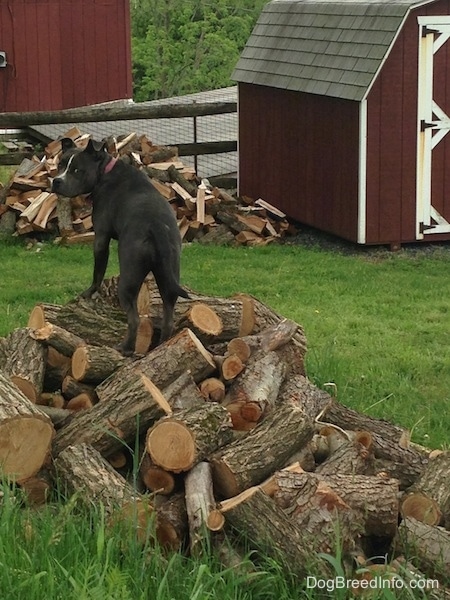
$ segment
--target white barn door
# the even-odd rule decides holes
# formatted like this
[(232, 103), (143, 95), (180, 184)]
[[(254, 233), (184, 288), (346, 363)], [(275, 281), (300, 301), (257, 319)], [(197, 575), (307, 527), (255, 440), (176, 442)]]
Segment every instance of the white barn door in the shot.
[(418, 133), (417, 160), (416, 239), (423, 239), (426, 234), (450, 233), (450, 217), (440, 213), (433, 204), (432, 183), (433, 151), (450, 131), (450, 110), (446, 110), (435, 101), (434, 76), (435, 57), (440, 48), (447, 43), (450, 37), (450, 16), (433, 16), (428, 17), (418, 17), (419, 29), (419, 60), (418, 83), (418, 122), (417, 129)]

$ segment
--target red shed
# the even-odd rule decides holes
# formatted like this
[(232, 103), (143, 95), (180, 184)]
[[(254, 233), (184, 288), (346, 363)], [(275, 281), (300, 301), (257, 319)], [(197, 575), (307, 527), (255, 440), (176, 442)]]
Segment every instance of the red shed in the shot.
[(132, 98), (129, 0), (0, 0), (0, 112), (21, 111), (56, 110), (83, 106), (115, 100)]
[(360, 244), (397, 244), (422, 240), (450, 240), (450, 136), (446, 135), (450, 128), (450, 0), (418, 1), (402, 0), (274, 0), (265, 6), (233, 73), (233, 78), (238, 82), (239, 120), (239, 190), (241, 194), (264, 198), (296, 220)]

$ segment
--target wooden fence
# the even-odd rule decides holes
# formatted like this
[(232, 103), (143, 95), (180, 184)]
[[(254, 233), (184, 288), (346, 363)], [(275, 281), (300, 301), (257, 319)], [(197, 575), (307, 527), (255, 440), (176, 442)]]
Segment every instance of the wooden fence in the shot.
[[(34, 112), (18, 112), (0, 113), (0, 128), (23, 128), (35, 125), (94, 122), (145, 119), (160, 119), (189, 117), (193, 119), (193, 143), (183, 144), (176, 144), (180, 156), (194, 156), (232, 152), (237, 150), (237, 141), (196, 142), (196, 126), (197, 118), (203, 116), (224, 114), (237, 112), (237, 102), (233, 101), (221, 102), (156, 104), (137, 103), (124, 106), (111, 105), (86, 107), (58, 111)], [(11, 154), (0, 155), (0, 164), (20, 164), (20, 157), (28, 156), (25, 152)]]

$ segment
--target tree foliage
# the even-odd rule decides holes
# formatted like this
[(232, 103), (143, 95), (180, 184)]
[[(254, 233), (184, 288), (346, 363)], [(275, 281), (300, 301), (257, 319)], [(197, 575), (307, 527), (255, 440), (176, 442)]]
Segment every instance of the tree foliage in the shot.
[(230, 78), (234, 67), (266, 0), (132, 0), (132, 42), (134, 98), (137, 102), (226, 87), (233, 84)]

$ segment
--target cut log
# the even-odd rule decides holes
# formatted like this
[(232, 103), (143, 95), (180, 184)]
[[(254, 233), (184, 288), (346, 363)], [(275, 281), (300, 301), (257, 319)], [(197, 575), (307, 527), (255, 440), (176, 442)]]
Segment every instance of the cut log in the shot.
[(156, 523), (156, 536), (158, 541), (163, 548), (175, 551), (181, 550), (184, 544), (188, 528), (188, 522), (184, 494), (180, 493), (174, 495), (160, 506), (157, 508)]
[(214, 402), (222, 402), (225, 396), (225, 385), (219, 378), (211, 377), (204, 380), (200, 384), (200, 390), (206, 400)]
[[(286, 469), (275, 474), (274, 479), (279, 492), (277, 498), (282, 500), (285, 505), (293, 507), (299, 490), (308, 485), (318, 487), (321, 482), (340, 497), (342, 501), (350, 507), (355, 517), (355, 523), (362, 525), (360, 532), (367, 536), (394, 537), (397, 529), (399, 508), (398, 497), (398, 482), (393, 479), (386, 479), (361, 475), (345, 475), (338, 473), (323, 477), (314, 473), (303, 473), (291, 472)], [(297, 502), (296, 506), (300, 506)]]
[(94, 403), (93, 403), (90, 395), (86, 393), (82, 393), (74, 397), (69, 400), (66, 405), (66, 408), (72, 411), (77, 412), (81, 410), (85, 410), (93, 408)]
[(223, 405), (227, 407), (234, 404), (238, 405), (241, 418), (246, 421), (255, 425), (265, 414), (273, 409), (277, 400), (279, 390), (285, 374), (285, 365), (273, 350), (265, 354), (259, 355), (248, 363), (245, 372), (237, 379), (231, 385), (224, 401)]
[(398, 530), (397, 547), (402, 550), (404, 555), (408, 559), (420, 569), (429, 577), (442, 577), (447, 582), (450, 571), (450, 532), (443, 528), (438, 526), (431, 526), (412, 518), (406, 518), (401, 523)]
[(85, 345), (85, 341), (78, 336), (54, 324), (47, 322), (43, 327), (31, 330), (30, 334), (32, 338), (38, 341), (44, 342), (65, 356), (71, 357), (78, 347)]
[(224, 523), (224, 518), (221, 512), (216, 509), (216, 504), (213, 493), (213, 487), (211, 469), (210, 463), (205, 462), (200, 462), (188, 473), (185, 479), (185, 497), (189, 527), (189, 541), (191, 554), (198, 554), (205, 549), (206, 537), (209, 528), (216, 531), (222, 528)]
[(327, 483), (311, 474), (306, 473), (300, 474), (280, 471), (276, 476), (276, 482), (279, 488), (274, 495), (274, 499), (277, 505), (282, 508), (302, 534), (304, 540), (313, 551), (329, 554), (340, 553), (346, 560), (355, 548), (355, 543), (362, 529), (362, 518), (358, 516), (342, 498), (338, 492), (330, 487)]
[(352, 475), (374, 475), (375, 471), (374, 460), (371, 435), (366, 432), (361, 432), (353, 439), (343, 444), (316, 469), (316, 473), (323, 476), (330, 475), (337, 473)]
[(226, 521), (240, 536), (244, 531), (252, 546), (261, 551), (262, 555), (272, 557), (283, 567), (302, 579), (312, 572), (310, 565), (314, 564), (314, 572), (319, 576), (329, 578), (331, 571), (329, 564), (319, 556), (314, 555), (308, 542), (304, 538), (301, 531), (294, 527), (291, 520), (284, 512), (278, 509), (272, 499), (267, 496), (261, 489), (254, 487), (247, 490), (238, 496), (222, 502), (219, 506), (225, 517)]
[(82, 298), (77, 299), (61, 307), (56, 319), (56, 324), (81, 337), (87, 344), (94, 345), (116, 346), (120, 342), (127, 332), (127, 326), (125, 312), (100, 299), (94, 300), (86, 300)]
[[(133, 368), (138, 368), (162, 389), (168, 385), (186, 371), (190, 371), (195, 382), (199, 382), (213, 373), (216, 367), (212, 357), (192, 331), (184, 328), (182, 331), (154, 349), (143, 358), (133, 364)], [(120, 370), (116, 373), (120, 374)]]
[(27, 479), (20, 482), (19, 487), (26, 500), (26, 504), (33, 507), (44, 505), (48, 500), (50, 494), (53, 488), (52, 480), (50, 474), (46, 468), (40, 470), (37, 474)]
[(297, 404), (300, 408), (314, 420), (319, 416), (327, 405), (333, 401), (332, 397), (325, 391), (317, 387), (312, 383), (303, 375), (296, 375), (289, 377), (285, 377), (280, 389), (278, 400), (279, 403), (290, 402)]
[(166, 495), (170, 495), (175, 488), (176, 481), (174, 474), (167, 471), (156, 465), (152, 462), (148, 453), (144, 451), (141, 458), (139, 468), (139, 473), (146, 488), (155, 493)]
[(55, 324), (56, 322), (57, 316), (62, 307), (61, 305), (44, 303), (38, 303), (32, 310), (29, 316), (27, 326), (33, 330), (40, 329), (44, 327), (49, 323)]
[(69, 357), (65, 356), (50, 346), (47, 349), (47, 360), (45, 370), (44, 381), (43, 386), (45, 390), (60, 390), (64, 379), (70, 370), (71, 360)]
[(189, 409), (204, 405), (205, 399), (199, 388), (195, 382), (190, 371), (186, 371), (179, 376), (176, 380), (163, 389), (163, 393), (165, 398), (171, 407), (173, 411), (176, 411)]
[(8, 344), (8, 355), (4, 370), (5, 372), (17, 386), (32, 402), (36, 403), (43, 389), (43, 385), (46, 365), (46, 348), (31, 337), (31, 328), (19, 328), (12, 331), (7, 338)]
[(223, 325), (221, 320), (216, 311), (206, 304), (199, 302), (195, 302), (177, 322), (175, 326), (176, 329), (181, 329), (187, 327), (192, 330), (203, 343), (207, 343), (218, 336), (223, 330)]
[(282, 467), (293, 453), (304, 446), (312, 437), (314, 428), (311, 419), (299, 408), (286, 403), (270, 414), (250, 432), (243, 438), (235, 441), (211, 457), (210, 461), (213, 468), (213, 476), (215, 487), (222, 497), (229, 498), (236, 495), (249, 487), (260, 483), (275, 470)]
[(107, 346), (89, 346), (85, 345), (77, 348), (73, 354), (71, 368), (73, 377), (77, 380), (86, 383), (96, 384), (100, 383), (120, 367), (124, 362), (124, 357), (116, 350)]
[(212, 403), (204, 403), (203, 406), (184, 411), (177, 412), (176, 416), (165, 418), (159, 421), (149, 429), (146, 440), (146, 449), (154, 463), (169, 471), (176, 472), (187, 471), (222, 446), (230, 442), (232, 438), (231, 420), (228, 412), (222, 406)]
[(232, 354), (224, 357), (215, 357), (216, 362), (220, 369), (220, 374), (224, 381), (228, 383), (235, 379), (240, 373), (244, 370), (245, 366), (241, 360), (237, 355)]
[(56, 430), (60, 429), (64, 424), (66, 424), (73, 414), (73, 411), (66, 408), (50, 406), (42, 405), (36, 405), (37, 408), (44, 414), (48, 416), (51, 420), (55, 429)]
[(410, 517), (428, 525), (439, 525), (442, 519), (442, 515), (438, 503), (432, 498), (420, 492), (407, 494), (402, 501), (401, 508), (401, 513), (403, 517)]
[(135, 345), (135, 354), (145, 354), (148, 352), (151, 345), (154, 331), (153, 330), (153, 326), (151, 320), (148, 316), (140, 316)]
[(86, 443), (91, 445), (106, 457), (122, 449), (124, 444), (130, 443), (133, 447), (137, 435), (144, 432), (152, 422), (158, 419), (165, 414), (170, 414), (171, 408), (159, 390), (150, 379), (138, 371), (130, 371), (114, 380), (115, 385), (108, 386), (108, 393), (104, 392), (100, 402), (88, 411), (81, 411), (75, 414), (68, 425), (58, 432), (54, 440), (53, 451), (56, 456), (68, 446), (75, 444)]
[(64, 237), (72, 235), (74, 233), (73, 229), (72, 216), (72, 209), (71, 202), (70, 198), (62, 196), (58, 196), (57, 207), (57, 212), (58, 228), (61, 236)]
[(445, 526), (450, 530), (450, 451), (446, 451), (431, 457), (430, 458), (428, 464), (420, 477), (413, 486), (412, 491), (421, 492), (434, 500), (437, 504), (443, 516)]
[(89, 395), (91, 399), (93, 404), (97, 403), (98, 399), (97, 395), (93, 386), (80, 382), (75, 379), (70, 375), (66, 375), (62, 382), (61, 390), (63, 395), (66, 400), (69, 400), (83, 393)]
[(20, 482), (34, 476), (41, 468), (49, 452), (51, 443), (54, 433), (54, 429), (50, 418), (43, 414), (4, 374), (0, 372), (0, 457), (1, 473), (3, 477)]

